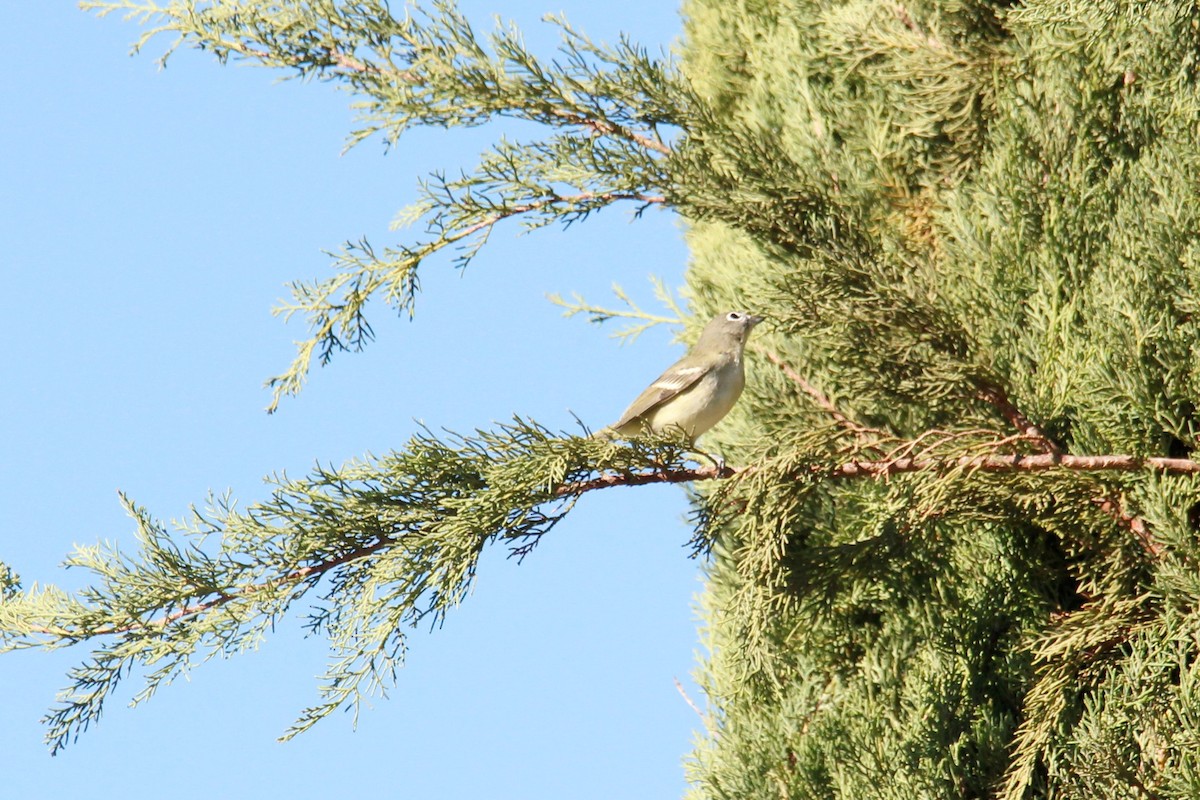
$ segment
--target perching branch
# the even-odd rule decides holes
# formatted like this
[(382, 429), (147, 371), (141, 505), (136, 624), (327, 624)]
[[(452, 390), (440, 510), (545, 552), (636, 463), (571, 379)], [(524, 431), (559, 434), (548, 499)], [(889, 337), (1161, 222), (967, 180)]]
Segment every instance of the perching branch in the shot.
[[(913, 473), (942, 473), (951, 471), (1030, 472), (1058, 469), (1089, 472), (1150, 470), (1167, 474), (1200, 474), (1200, 462), (1184, 459), (1119, 455), (1079, 456), (1049, 454), (1027, 455), (993, 455), (946, 458), (900, 456), (877, 460), (852, 460), (830, 467), (814, 463), (798, 476), (820, 479), (882, 478)], [(284, 584), (312, 580), (337, 567), (370, 557), (395, 542), (386, 536), (370, 544), (352, 549), (335, 557), (293, 571), (267, 583), (250, 585), (219, 595), (208, 601), (190, 605), (140, 625), (92, 629), (86, 632), (89, 637), (114, 635), (138, 629), (161, 628), (175, 621), (216, 608), (232, 600)], [(595, 490), (662, 484), (675, 484), (724, 479), (753, 472), (755, 467), (708, 466), (664, 468), (635, 472), (607, 472), (590, 479), (561, 484), (553, 489), (552, 497), (573, 499)], [(1135, 518), (1118, 517), (1119, 511), (1107, 501), (1097, 501), (1097, 506), (1143, 538), (1146, 534), (1144, 522)], [(40, 627), (39, 632), (60, 636), (79, 636), (78, 632)], [(1153, 545), (1156, 554), (1162, 550), (1155, 542), (1145, 542), (1148, 549)]]
[(688, 459), (683, 444), (662, 436), (618, 446), (603, 440), (558, 435), (520, 420), (496, 430), (442, 440), (427, 434), (414, 437), (404, 451), (296, 480), (279, 480), (271, 499), (242, 512), (225, 499), (171, 533), (131, 503), (142, 553), (136, 560), (110, 548), (81, 548), (69, 563), (94, 573), (96, 585), (74, 598), (48, 586), (21, 593), (14, 587), (0, 607), (2, 649), (64, 646), (86, 641), (96, 647), (92, 660), (70, 672), (75, 685), (48, 719), (49, 738), (56, 750), (98, 718), (106, 699), (134, 666), (152, 667), (137, 701), (208, 655), (238, 653), (269, 632), (292, 604), (319, 586), (326, 588), (323, 600), (309, 616), (309, 629), (327, 635), (333, 655), (318, 704), (304, 711), (289, 736), (306, 729), (333, 710), (387, 689), (404, 655), (406, 627), (439, 621), (468, 594), (482, 549), (497, 541), (518, 558), (525, 557), (585, 493), (614, 487), (766, 478), (768, 482), (878, 480), (909, 474), (955, 481), (972, 473), (1145, 471), (1173, 474), (1200, 474), (1200, 461), (1125, 455), (1016, 454), (1005, 452), (1024, 437), (1003, 438), (990, 431), (932, 431), (907, 443), (893, 442), (887, 458), (836, 460), (834, 441), (818, 431), (785, 460), (739, 467), (700, 466)]
[(212, 500), (207, 511), (195, 511), (172, 531), (129, 502), (127, 507), (137, 524), (137, 551), (132, 556), (110, 545), (78, 548), (67, 563), (91, 574), (90, 586), (73, 595), (43, 584), (24, 592), (10, 580), (0, 607), (0, 650), (91, 645), (92, 656), (69, 673), (71, 684), (47, 718), (47, 740), (56, 751), (99, 719), (104, 706), (124, 678), (139, 671), (145, 680), (135, 703), (213, 655), (228, 657), (258, 644), (298, 600), (309, 597), (308, 630), (328, 639), (331, 657), (318, 702), (303, 712), (287, 736), (303, 731), (332, 711), (386, 691), (405, 657), (408, 627), (437, 624), (470, 593), (481, 552), (496, 541), (520, 559), (568, 513), (603, 459), (611, 470), (648, 481), (676, 476), (687, 464), (681, 444), (660, 440), (621, 449), (596, 440), (557, 436), (534, 424), (521, 422), (463, 437), (415, 436), (403, 451), (296, 479), (277, 478), (270, 498), (241, 511), (227, 498)]
[[(37, 633), (69, 638), (91, 638), (164, 628), (172, 623), (216, 609), (236, 599), (243, 599), (266, 590), (274, 590), (286, 584), (295, 584), (316, 579), (338, 567), (367, 559), (396, 542), (392, 537), (382, 536), (372, 542), (264, 582), (242, 586), (219, 592), (209, 600), (184, 606), (162, 616), (141, 623), (110, 627), (91, 628), (84, 632), (44, 626), (32, 626), (30, 630)], [(588, 492), (620, 486), (637, 486), (661, 483), (681, 483), (730, 477), (738, 471), (726, 466), (719, 469), (712, 467), (701, 467), (693, 469), (663, 468), (641, 473), (609, 473), (590, 480), (557, 486), (552, 495), (557, 498), (577, 498)]]
[[(1189, 459), (1124, 455), (1092, 455), (1024, 454), (1003, 455), (993, 454), (942, 459), (931, 457), (904, 457), (876, 460), (853, 460), (832, 466), (813, 464), (797, 475), (838, 480), (869, 477), (880, 478), (913, 473), (940, 473), (952, 471), (1001, 473), (1010, 472), (1038, 472), (1058, 469), (1082, 472), (1130, 472), (1142, 470), (1167, 474), (1200, 474), (1200, 462)], [(588, 481), (561, 486), (555, 491), (560, 495), (573, 495), (601, 488), (644, 485), (656, 483), (679, 483), (727, 478), (752, 471), (754, 467), (736, 468), (726, 466), (721, 470), (709, 467), (636, 474), (610, 474)]]

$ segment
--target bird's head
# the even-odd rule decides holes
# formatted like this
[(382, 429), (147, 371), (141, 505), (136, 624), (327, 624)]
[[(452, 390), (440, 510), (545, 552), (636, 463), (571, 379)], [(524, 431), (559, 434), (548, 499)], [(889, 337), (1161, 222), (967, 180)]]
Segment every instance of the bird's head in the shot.
[(740, 347), (744, 345), (752, 329), (758, 324), (763, 321), (763, 317), (753, 315), (745, 311), (729, 311), (717, 315), (707, 324), (702, 333), (699, 341), (715, 347), (732, 344)]

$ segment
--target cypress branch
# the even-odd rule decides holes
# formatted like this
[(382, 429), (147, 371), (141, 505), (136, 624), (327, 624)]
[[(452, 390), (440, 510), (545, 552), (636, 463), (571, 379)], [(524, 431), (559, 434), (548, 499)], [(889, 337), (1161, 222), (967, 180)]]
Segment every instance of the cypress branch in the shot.
[[(743, 467), (688, 465), (685, 451), (667, 437), (620, 447), (598, 440), (556, 436), (538, 425), (518, 420), (513, 425), (444, 440), (425, 433), (412, 439), (406, 451), (293, 480), (277, 479), (273, 499), (238, 513), (229, 498), (211, 500), (209, 512), (196, 511), (173, 535), (135, 504), (124, 501), (137, 526), (141, 552), (134, 560), (115, 550), (82, 547), (67, 563), (90, 570), (100, 583), (73, 599), (50, 588), (12, 595), (0, 608), (0, 629), (5, 649), (61, 646), (86, 642), (95, 648), (92, 660), (72, 672), (73, 687), (50, 718), (48, 737), (55, 751), (99, 718), (106, 699), (137, 666), (163, 665), (146, 675), (145, 699), (206, 652), (230, 655), (249, 646), (280, 620), (293, 603), (325, 582), (324, 606), (309, 616), (309, 628), (326, 634), (335, 657), (325, 678), (321, 703), (306, 710), (288, 736), (305, 729), (336, 708), (387, 688), (404, 656), (404, 627), (439, 621), (467, 595), (481, 550), (491, 542), (507, 546), (514, 557), (525, 558), (583, 494), (608, 488), (721, 480), (794, 482), (810, 491), (820, 483), (919, 475), (963, 481), (973, 473), (1150, 471), (1173, 474), (1200, 473), (1200, 463), (1191, 460), (1121, 455), (1006, 454), (938, 455), (946, 450), (1010, 447), (1021, 437), (986, 439), (987, 431), (935, 432), (892, 446), (888, 459), (830, 461), (818, 440), (781, 460)], [(717, 495), (712, 509), (719, 515), (727, 500)]]
[(150, 27), (134, 47), (139, 50), (158, 35), (175, 35), (163, 59), (184, 44), (214, 53), (222, 61), (234, 59), (340, 84), (354, 95), (361, 126), (351, 134), (348, 147), (379, 134), (390, 147), (412, 126), (478, 126), (500, 117), (536, 122), (543, 137), (526, 143), (500, 142), (474, 170), (452, 180), (437, 172), (420, 184), (421, 199), (398, 215), (397, 225), (423, 224), (426, 240), (378, 249), (364, 239), (347, 242), (333, 257), (334, 277), (291, 284), (292, 299), (275, 309), (284, 319), (300, 313), (310, 328), (288, 369), (266, 381), (273, 394), (268, 410), (274, 412), (282, 398), (300, 392), (314, 361), (325, 366), (337, 352), (362, 350), (374, 337), (365, 312), (370, 299), (380, 297), (399, 314), (414, 314), (422, 263), (444, 251), (456, 250), (452, 263), (462, 269), (474, 259), (497, 223), (520, 217), (529, 230), (554, 223), (569, 225), (620, 201), (637, 202), (637, 213), (667, 204), (675, 188), (667, 165), (675, 150), (663, 134), (686, 127), (690, 105), (687, 88), (669, 61), (656, 59), (625, 37), (612, 46), (596, 44), (560, 17), (546, 18), (562, 32), (558, 59), (545, 60), (528, 51), (517, 29), (501, 27), (480, 35), (451, 2), (440, 0), (427, 9), (413, 6), (400, 18), (381, 0), (346, 3), (277, 3), (266, 0), (242, 0), (236, 4), (178, 0), (163, 4), (133, 0), (88, 0), (81, 5), (102, 15), (121, 11)]

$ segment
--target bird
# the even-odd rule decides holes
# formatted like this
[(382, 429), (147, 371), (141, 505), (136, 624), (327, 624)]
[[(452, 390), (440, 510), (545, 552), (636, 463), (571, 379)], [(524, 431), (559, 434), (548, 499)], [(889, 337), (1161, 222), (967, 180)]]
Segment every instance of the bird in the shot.
[(669, 368), (638, 396), (615, 423), (596, 433), (597, 437), (611, 438), (614, 434), (626, 437), (671, 431), (681, 432), (691, 443), (725, 417), (741, 395), (745, 382), (743, 352), (750, 333), (764, 319), (745, 311), (729, 311), (716, 316), (706, 325), (697, 342), (682, 358)]

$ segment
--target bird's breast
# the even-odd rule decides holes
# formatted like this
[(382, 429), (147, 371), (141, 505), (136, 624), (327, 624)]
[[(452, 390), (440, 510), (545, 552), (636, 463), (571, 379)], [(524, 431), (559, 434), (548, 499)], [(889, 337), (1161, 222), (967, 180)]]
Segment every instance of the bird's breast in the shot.
[(686, 390), (654, 410), (647, 420), (653, 430), (660, 431), (673, 427), (683, 428), (694, 439), (709, 430), (730, 411), (742, 392), (745, 380), (741, 359), (723, 365), (707, 374)]

